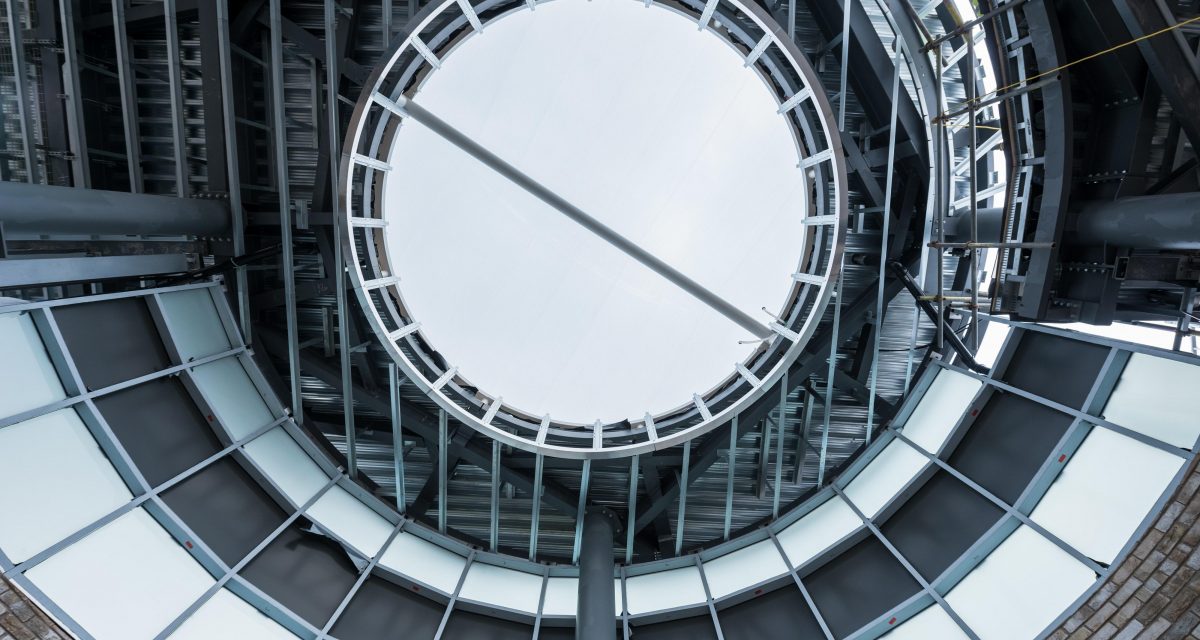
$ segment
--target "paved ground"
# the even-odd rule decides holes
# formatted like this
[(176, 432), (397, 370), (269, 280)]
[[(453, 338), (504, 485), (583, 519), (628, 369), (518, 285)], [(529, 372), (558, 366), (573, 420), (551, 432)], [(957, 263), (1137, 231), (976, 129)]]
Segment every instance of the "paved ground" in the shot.
[(0, 577), (0, 640), (63, 640), (70, 637), (2, 577)]

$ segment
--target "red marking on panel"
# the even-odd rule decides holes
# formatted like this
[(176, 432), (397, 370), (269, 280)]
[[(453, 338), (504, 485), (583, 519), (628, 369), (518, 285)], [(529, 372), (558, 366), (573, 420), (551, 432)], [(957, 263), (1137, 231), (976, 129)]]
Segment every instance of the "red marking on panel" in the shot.
[(1066, 454), (1062, 454), (1058, 459), (1058, 462), (1061, 463), (1065, 461), (1067, 457)]
[(889, 625), (891, 625), (895, 623), (897, 619), (894, 617), (892, 617), (888, 622)]
[(191, 541), (185, 541), (185, 545), (188, 549), (192, 549), (194, 545), (193, 544)]
[(209, 422), (213, 422), (215, 418), (214, 417), (211, 413), (207, 415), (207, 419)]
[(979, 409), (973, 409), (971, 413), (972, 418), (973, 417), (978, 415), (979, 413)]

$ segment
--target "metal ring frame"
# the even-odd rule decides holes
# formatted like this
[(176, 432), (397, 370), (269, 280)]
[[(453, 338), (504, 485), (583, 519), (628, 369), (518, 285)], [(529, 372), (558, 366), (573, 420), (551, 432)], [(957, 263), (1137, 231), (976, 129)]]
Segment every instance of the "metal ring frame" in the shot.
[(477, 389), (436, 354), (405, 307), (383, 237), (387, 223), (381, 205), (388, 157), (396, 130), (406, 115), (395, 100), (413, 95), (446, 54), (490, 23), (513, 12), (536, 7), (535, 0), (444, 0), (426, 7), (394, 42), (388, 54), (368, 79), (351, 119), (343, 149), (338, 206), (347, 223), (342, 238), (350, 259), (347, 266), (357, 298), (387, 351), (413, 385), (459, 421), (499, 441), (524, 450), (562, 458), (598, 459), (630, 456), (677, 445), (722, 426), (763, 397), (801, 353), (822, 317), (840, 268), (847, 218), (847, 172), (831, 106), (809, 61), (769, 14), (754, 4), (730, 0), (680, 0), (676, 2), (645, 0), (694, 20), (740, 53), (775, 95), (793, 133), (799, 154), (800, 178), (806, 181), (805, 242), (794, 284), (767, 340), (725, 380), (687, 403), (658, 415), (607, 425), (570, 423), (531, 415)]

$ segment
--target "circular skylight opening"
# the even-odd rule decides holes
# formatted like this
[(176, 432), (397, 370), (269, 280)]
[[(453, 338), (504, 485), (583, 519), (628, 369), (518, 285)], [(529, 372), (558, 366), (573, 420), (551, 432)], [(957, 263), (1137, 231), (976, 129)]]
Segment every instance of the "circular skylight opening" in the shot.
[[(445, 54), (411, 99), (542, 185), (766, 326), (785, 304), (804, 250), (805, 185), (793, 130), (765, 81), (728, 42), (684, 15), (642, 2), (558, 0), (505, 15)], [(390, 265), (400, 296), (428, 344), (465, 380), (523, 412), (575, 423), (636, 419), (684, 405), (729, 377), (758, 347), (756, 336), (419, 123), (407, 118), (392, 140), (380, 202)]]

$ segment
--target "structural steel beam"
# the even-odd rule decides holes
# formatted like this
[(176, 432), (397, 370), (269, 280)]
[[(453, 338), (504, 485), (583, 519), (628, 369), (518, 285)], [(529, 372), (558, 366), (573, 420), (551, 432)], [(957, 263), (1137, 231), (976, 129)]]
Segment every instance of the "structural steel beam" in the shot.
[(186, 256), (182, 254), (150, 254), (144, 255), (17, 259), (0, 259), (0, 289), (112, 279), (185, 272), (188, 268)]
[(0, 182), (0, 219), (7, 233), (19, 233), (43, 235), (96, 235), (225, 236), (230, 233), (230, 211), (224, 203), (216, 200), (186, 199), (164, 196), (6, 182)]
[[(1195, 149), (1200, 149), (1200, 66), (1182, 31), (1176, 30), (1139, 41), (1138, 46), (1148, 65), (1150, 71), (1173, 108), (1173, 114)], [(1175, 16), (1163, 0), (1113, 0), (1114, 5), (1133, 38), (1139, 38), (1160, 32), (1176, 24)]]

